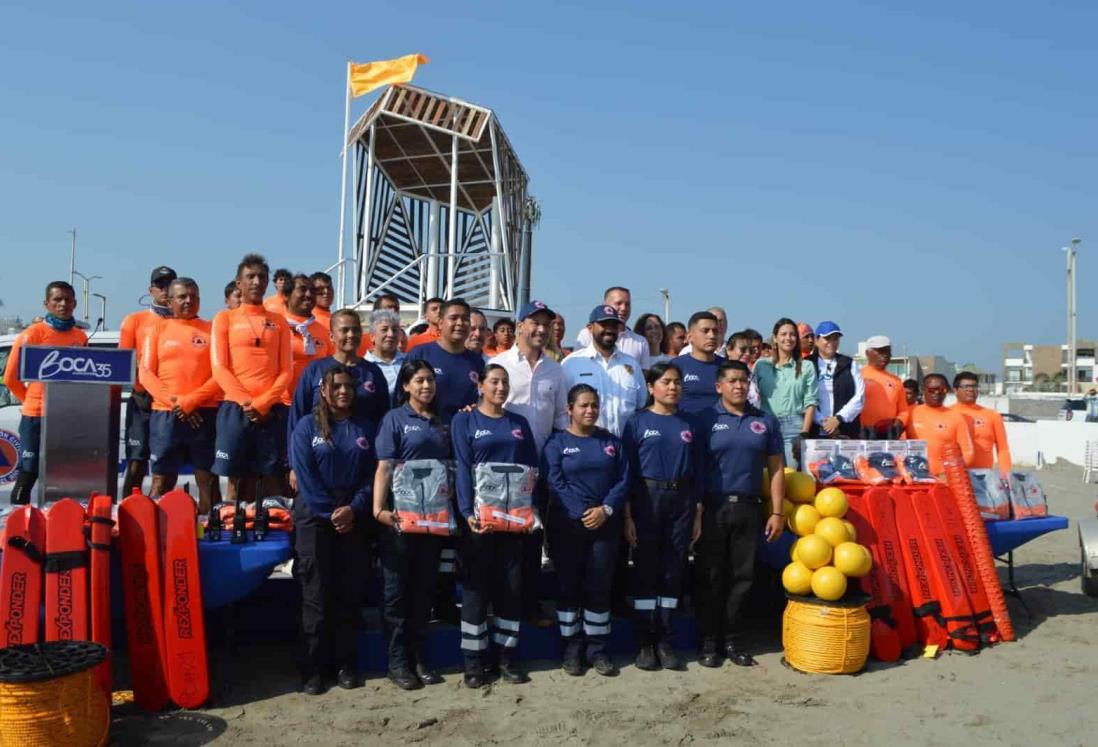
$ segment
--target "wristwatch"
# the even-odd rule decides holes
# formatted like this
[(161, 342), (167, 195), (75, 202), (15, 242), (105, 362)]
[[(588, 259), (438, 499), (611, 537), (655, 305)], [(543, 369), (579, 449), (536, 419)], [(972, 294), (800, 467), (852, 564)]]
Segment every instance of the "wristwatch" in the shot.
[(602, 508), (608, 517), (612, 517), (614, 511), (611, 506), (607, 504), (602, 504)]

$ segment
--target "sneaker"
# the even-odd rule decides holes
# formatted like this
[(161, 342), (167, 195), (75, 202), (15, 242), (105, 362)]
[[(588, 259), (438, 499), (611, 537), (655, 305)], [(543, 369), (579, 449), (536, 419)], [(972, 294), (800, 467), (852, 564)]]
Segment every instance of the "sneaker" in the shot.
[(656, 648), (656, 653), (658, 657), (660, 665), (665, 669), (679, 671), (685, 668), (683, 660), (677, 653), (669, 641), (660, 641)]
[(603, 676), (610, 677), (617, 676), (619, 672), (618, 668), (613, 662), (607, 654), (598, 654), (593, 657), (591, 662), (593, 667), (597, 673)]
[(646, 671), (658, 671), (661, 667), (661, 663), (656, 654), (654, 647), (650, 644), (642, 644), (635, 660), (635, 666), (639, 669)]

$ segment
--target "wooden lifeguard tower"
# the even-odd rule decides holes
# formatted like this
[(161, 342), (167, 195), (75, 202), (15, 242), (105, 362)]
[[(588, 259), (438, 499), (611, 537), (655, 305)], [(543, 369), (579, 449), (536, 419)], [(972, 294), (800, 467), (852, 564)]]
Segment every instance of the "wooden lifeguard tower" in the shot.
[(414, 307), (422, 313), (425, 299), (459, 297), (495, 316), (510, 315), (529, 299), (532, 229), (539, 219), (539, 209), (528, 193), (528, 176), (492, 110), (409, 85), (394, 85), (387, 88), (349, 131), (346, 146), (351, 157), (352, 210), (351, 221), (353, 262), (344, 262), (342, 212), (338, 292), (351, 291), (351, 307), (366, 310), (379, 293), (394, 292), (405, 307)]

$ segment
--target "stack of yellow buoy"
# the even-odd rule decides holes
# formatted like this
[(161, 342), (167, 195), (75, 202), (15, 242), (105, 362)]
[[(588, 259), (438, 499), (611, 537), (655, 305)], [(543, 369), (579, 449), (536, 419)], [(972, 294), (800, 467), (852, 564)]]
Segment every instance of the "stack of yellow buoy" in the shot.
[(854, 673), (864, 666), (869, 651), (869, 618), (863, 604), (822, 606), (817, 600), (830, 604), (843, 598), (847, 591), (849, 578), (862, 578), (872, 569), (872, 558), (868, 548), (857, 543), (854, 525), (844, 518), (848, 509), (847, 497), (838, 487), (828, 487), (816, 493), (814, 480), (803, 472), (786, 475), (786, 500), (784, 509), (789, 527), (798, 537), (791, 549), (791, 560), (782, 573), (783, 586), (790, 594), (810, 598), (803, 600), (791, 599), (787, 606), (783, 624), (783, 642), (788, 663), (803, 671), (821, 673)]

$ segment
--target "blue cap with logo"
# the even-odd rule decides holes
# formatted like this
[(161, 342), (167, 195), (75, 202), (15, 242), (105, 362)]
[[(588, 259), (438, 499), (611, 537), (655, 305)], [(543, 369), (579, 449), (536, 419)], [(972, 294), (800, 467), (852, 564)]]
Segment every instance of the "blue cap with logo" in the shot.
[(539, 300), (531, 300), (522, 307), (517, 317), (517, 321), (521, 322), (536, 313), (541, 312), (545, 312), (552, 317), (556, 315), (545, 303)]
[(589, 316), (589, 323), (595, 323), (607, 321), (621, 321), (615, 308), (607, 304), (600, 304), (593, 309)]
[(838, 324), (832, 321), (821, 321), (818, 325), (815, 331), (816, 337), (826, 337), (835, 334), (842, 335), (842, 332)]

